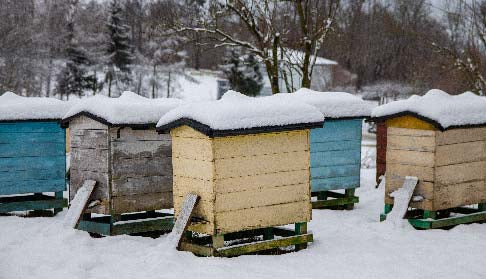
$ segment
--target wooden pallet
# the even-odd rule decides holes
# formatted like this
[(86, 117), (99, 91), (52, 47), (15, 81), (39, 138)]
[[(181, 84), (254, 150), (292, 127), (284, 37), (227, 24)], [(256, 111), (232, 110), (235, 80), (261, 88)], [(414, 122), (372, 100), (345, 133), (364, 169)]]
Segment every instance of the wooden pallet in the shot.
[[(427, 229), (450, 228), (457, 225), (481, 222), (486, 222), (486, 204), (478, 204), (478, 208), (463, 207), (459, 207), (446, 210), (436, 211), (431, 211), (416, 209), (410, 209), (405, 216), (411, 225), (417, 229)], [(384, 221), (387, 215), (392, 209), (392, 204), (385, 204), (384, 213), (380, 215), (380, 221)], [(459, 215), (451, 217), (451, 213), (459, 214)]]
[(351, 210), (354, 208), (354, 204), (359, 202), (359, 197), (355, 196), (355, 187), (350, 189), (346, 189), (344, 194), (331, 191), (312, 192), (312, 196), (317, 196), (317, 200), (312, 202), (312, 209), (342, 209)]
[(91, 214), (84, 214), (77, 228), (80, 230), (86, 231), (95, 234), (105, 236), (110, 236), (128, 234), (137, 234), (158, 231), (171, 231), (174, 224), (174, 218), (172, 214), (156, 212), (157, 211), (148, 211), (146, 212), (136, 213), (117, 215), (91, 216)]
[(10, 196), (0, 197), (0, 213), (7, 213), (17, 211), (30, 211), (49, 210), (54, 209), (54, 215), (61, 211), (65, 207), (67, 207), (67, 199), (63, 199), (63, 192), (55, 192), (55, 196), (51, 196), (40, 193), (36, 193), (27, 195), (15, 196)]
[(247, 254), (251, 254), (265, 252), (269, 252), (282, 253), (281, 248), (290, 246), (294, 246), (294, 251), (296, 251), (307, 248), (307, 244), (313, 241), (313, 234), (307, 233), (307, 223), (295, 223), (295, 230), (292, 230), (278, 227), (274, 227), (244, 231), (212, 236), (206, 235), (202, 236), (190, 231), (187, 231), (180, 245), (179, 250), (192, 252), (197, 255), (204, 256), (232, 257)]

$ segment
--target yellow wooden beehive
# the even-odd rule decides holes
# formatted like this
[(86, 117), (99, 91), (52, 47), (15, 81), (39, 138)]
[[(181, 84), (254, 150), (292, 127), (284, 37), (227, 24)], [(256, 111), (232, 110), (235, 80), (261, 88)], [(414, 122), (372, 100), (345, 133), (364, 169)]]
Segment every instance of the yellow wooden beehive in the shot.
[(184, 196), (192, 192), (198, 194), (201, 198), (194, 215), (206, 222), (188, 228), (189, 230), (212, 235), (310, 221), (311, 213), (309, 174), (309, 130), (288, 131), (219, 137), (210, 137), (188, 126), (182, 126), (171, 130), (173, 146), (174, 203), (175, 215), (178, 215)]

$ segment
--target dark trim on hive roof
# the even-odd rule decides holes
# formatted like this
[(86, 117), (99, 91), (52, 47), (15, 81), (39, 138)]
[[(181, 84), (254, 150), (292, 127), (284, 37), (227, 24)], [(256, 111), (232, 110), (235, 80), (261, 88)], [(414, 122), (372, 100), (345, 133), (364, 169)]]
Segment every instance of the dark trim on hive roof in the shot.
[(473, 128), (486, 127), (486, 123), (476, 124), (453, 125), (446, 128), (444, 127), (438, 122), (434, 120), (427, 117), (421, 115), (415, 112), (409, 111), (404, 111), (397, 113), (388, 115), (380, 117), (372, 117), (368, 120), (370, 121), (378, 123), (379, 122), (383, 122), (389, 119), (405, 116), (412, 116), (423, 121), (427, 122), (431, 124), (438, 129), (438, 130), (443, 131), (454, 129), (469, 128)]
[(61, 123), (61, 127), (66, 128), (70, 127), (69, 126), (69, 122), (75, 118), (82, 116), (85, 116), (110, 127), (128, 127), (134, 129), (139, 129), (141, 130), (146, 129), (155, 128), (156, 124), (156, 123), (133, 124), (128, 124), (120, 123), (114, 124), (110, 122), (105, 119), (93, 114), (88, 112), (83, 111), (76, 114), (61, 120), (60, 123)]
[(315, 128), (322, 128), (325, 121), (309, 123), (293, 124), (278, 126), (268, 126), (248, 128), (217, 130), (211, 128), (207, 125), (197, 121), (187, 118), (182, 118), (167, 124), (156, 128), (159, 133), (165, 133), (175, 128), (182, 126), (188, 126), (198, 131), (211, 138), (218, 137), (232, 136), (252, 134), (287, 131), (298, 130), (310, 129)]

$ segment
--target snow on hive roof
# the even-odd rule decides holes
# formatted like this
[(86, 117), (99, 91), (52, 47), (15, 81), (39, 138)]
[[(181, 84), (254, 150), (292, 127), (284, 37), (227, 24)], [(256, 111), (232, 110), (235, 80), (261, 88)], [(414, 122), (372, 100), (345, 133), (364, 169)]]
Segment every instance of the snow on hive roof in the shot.
[(63, 117), (63, 123), (69, 122), (73, 118), (79, 115), (85, 115), (108, 125), (153, 125), (166, 113), (170, 110), (182, 104), (181, 100), (173, 98), (167, 98), (149, 99), (128, 91), (126, 91), (118, 98), (110, 98), (102, 95), (98, 95), (78, 101)]
[(324, 116), (315, 107), (302, 103), (290, 103), (283, 99), (271, 98), (255, 98), (247, 97), (235, 91), (228, 91), (221, 100), (208, 102), (192, 103), (178, 107), (164, 115), (157, 124), (158, 129), (164, 131), (184, 125), (188, 125), (201, 132), (209, 136), (222, 136), (274, 131), (292, 130), (322, 127)]
[(282, 98), (306, 103), (317, 107), (326, 118), (352, 118), (369, 117), (372, 109), (372, 105), (358, 97), (348, 93), (342, 92), (318, 92), (306, 88), (302, 88), (293, 93), (280, 93), (268, 98)]
[(52, 98), (42, 97), (27, 97), (19, 96), (11, 92), (6, 92), (0, 96), (0, 121), (29, 120), (60, 120), (69, 108), (71, 103)]
[(412, 95), (409, 99), (392, 102), (375, 108), (372, 113), (372, 117), (378, 120), (407, 115), (413, 115), (422, 118), (426, 121), (430, 122), (442, 130), (457, 127), (475, 125), (482, 125), (486, 124), (486, 98), (478, 96), (471, 92), (466, 92), (459, 95), (450, 95), (440, 90), (434, 89), (429, 91), (423, 96)]

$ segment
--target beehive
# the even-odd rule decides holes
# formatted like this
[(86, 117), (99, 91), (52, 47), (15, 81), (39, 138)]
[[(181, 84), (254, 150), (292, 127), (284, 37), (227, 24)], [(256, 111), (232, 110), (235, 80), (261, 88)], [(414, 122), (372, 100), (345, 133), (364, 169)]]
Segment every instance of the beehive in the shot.
[(457, 96), (451, 96), (439, 90), (432, 90), (422, 97), (414, 96), (409, 99), (388, 104), (378, 108), (373, 111), (374, 120), (386, 124), (386, 171), (385, 204), (394, 204), (389, 194), (402, 186), (405, 176), (418, 176), (419, 182), (413, 195), (424, 198), (410, 202), (410, 207), (427, 211), (437, 211), (456, 208), (467, 205), (486, 203), (486, 133), (484, 111), (486, 107), (486, 99), (467, 92)]
[(71, 158), (70, 171), (71, 175), (70, 192), (70, 199), (72, 199), (85, 180), (96, 180), (97, 184), (90, 200), (96, 204), (88, 212), (111, 215), (117, 215), (134, 212), (156, 210), (173, 207), (172, 184), (171, 140), (168, 134), (159, 135), (155, 129), (156, 120), (168, 110), (167, 106), (160, 105), (164, 100), (153, 101), (140, 97), (133, 96), (133, 93), (126, 93), (119, 98), (93, 97), (88, 99), (71, 109), (63, 120), (63, 124), (70, 129), (70, 140)]
[[(12, 93), (6, 93), (0, 97), (0, 195), (9, 195), (9, 197), (0, 197), (0, 213), (13, 211), (55, 209), (55, 214), (67, 204), (63, 197), (63, 192), (66, 188), (66, 170), (65, 133), (58, 122), (67, 108), (64, 102), (57, 100), (45, 98), (27, 98), (18, 96)], [(47, 192), (54, 192), (55, 196), (42, 194)]]
[(195, 216), (208, 222), (190, 228), (190, 230), (212, 235), (287, 224), (311, 221), (311, 212), (309, 178), (309, 130), (288, 131), (217, 137), (210, 137), (188, 126), (182, 126), (172, 130), (174, 177), (174, 201), (175, 215), (178, 215), (184, 196), (188, 193), (194, 192), (200, 196), (201, 200), (197, 206)]

